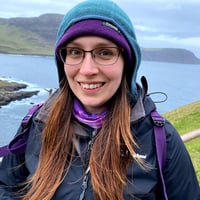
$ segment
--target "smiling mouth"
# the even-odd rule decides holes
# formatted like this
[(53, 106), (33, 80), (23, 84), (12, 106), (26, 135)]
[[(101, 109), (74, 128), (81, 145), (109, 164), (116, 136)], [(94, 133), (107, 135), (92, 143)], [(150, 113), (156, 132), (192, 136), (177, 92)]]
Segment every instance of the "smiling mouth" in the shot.
[(90, 84), (86, 83), (80, 83), (80, 86), (85, 89), (90, 89), (90, 90), (99, 88), (103, 86), (105, 84), (103, 83), (94, 83)]

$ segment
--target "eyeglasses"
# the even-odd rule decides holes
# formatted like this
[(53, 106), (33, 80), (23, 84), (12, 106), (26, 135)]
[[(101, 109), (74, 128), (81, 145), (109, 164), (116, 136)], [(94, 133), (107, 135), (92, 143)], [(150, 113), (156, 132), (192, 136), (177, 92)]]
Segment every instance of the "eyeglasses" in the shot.
[(81, 63), (82, 63), (85, 57), (85, 53), (91, 53), (92, 58), (95, 63), (101, 65), (112, 65), (116, 63), (118, 59), (120, 54), (123, 50), (123, 49), (116, 47), (102, 47), (93, 49), (89, 51), (86, 51), (80, 48), (72, 47), (65, 47), (59, 49), (59, 54), (62, 61), (64, 63), (67, 65), (77, 65)]

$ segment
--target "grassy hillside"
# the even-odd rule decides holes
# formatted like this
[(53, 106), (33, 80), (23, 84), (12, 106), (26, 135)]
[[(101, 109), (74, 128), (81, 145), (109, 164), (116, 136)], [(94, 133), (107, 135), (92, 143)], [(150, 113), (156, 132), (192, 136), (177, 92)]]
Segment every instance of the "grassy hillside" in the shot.
[(53, 53), (52, 48), (53, 47), (49, 45), (44, 43), (43, 39), (41, 38), (36, 34), (28, 31), (26, 32), (22, 31), (19, 27), (14, 27), (14, 25), (11, 29), (9, 26), (5, 25), (0, 25), (0, 31), (1, 29), (0, 36), (0, 52), (3, 53), (11, 53), (9, 52), (16, 54), (39, 54), (48, 55)]
[(53, 55), (53, 50), (56, 38), (56, 35), (59, 24), (63, 16), (55, 14), (46, 14), (39, 17), (27, 18), (18, 18), (4, 19), (0, 19), (0, 52), (3, 53), (26, 54), (43, 55)]
[[(53, 51), (56, 38), (56, 34), (60, 23), (64, 15), (56, 14), (45, 14), (38, 17), (22, 18), (14, 18), (6, 19), (0, 18), (0, 53), (24, 54), (43, 55), (53, 55)], [(149, 49), (145, 48), (141, 48), (142, 52), (142, 59), (144, 60), (151, 61), (183, 63), (192, 64), (200, 64), (200, 59), (196, 57), (193, 53), (185, 49), (167, 48), (160, 49), (156, 48), (151, 48)]]
[[(179, 132), (181, 134), (183, 134), (196, 129), (200, 128), (200, 101), (198, 101), (191, 104), (181, 107), (170, 112), (164, 114), (164, 116), (168, 119), (169, 119)], [(186, 148), (187, 148), (192, 159), (199, 182), (200, 183), (200, 137), (193, 140), (186, 143), (185, 142)]]

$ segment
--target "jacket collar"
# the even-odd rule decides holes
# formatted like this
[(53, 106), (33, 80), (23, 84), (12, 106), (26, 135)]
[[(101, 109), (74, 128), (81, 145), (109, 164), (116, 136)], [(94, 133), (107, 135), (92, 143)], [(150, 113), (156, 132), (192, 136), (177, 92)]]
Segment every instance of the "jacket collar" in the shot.
[[(146, 95), (144, 93), (143, 89), (140, 87), (138, 87), (138, 97), (137, 101), (131, 110), (131, 123), (135, 123), (146, 116), (148, 114), (154, 109), (155, 109), (155, 106), (151, 99), (149, 97), (145, 97)], [(59, 93), (59, 89), (58, 89), (49, 97), (42, 107), (38, 113), (36, 117), (36, 119), (45, 123), (46, 122), (49, 111), (49, 109), (52, 104), (57, 97)], [(144, 96), (145, 98), (144, 100)]]
[(139, 88), (138, 91), (138, 97), (137, 101), (134, 106), (131, 110), (131, 119), (130, 119), (132, 123), (135, 123), (142, 118), (146, 117), (145, 116), (145, 111), (143, 101), (143, 97), (141, 88)]

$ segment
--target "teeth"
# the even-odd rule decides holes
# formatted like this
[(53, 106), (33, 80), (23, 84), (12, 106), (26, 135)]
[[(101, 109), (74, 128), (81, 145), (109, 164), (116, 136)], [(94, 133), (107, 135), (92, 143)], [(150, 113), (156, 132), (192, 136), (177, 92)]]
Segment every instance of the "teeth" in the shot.
[(100, 83), (96, 84), (91, 84), (81, 83), (81, 86), (85, 89), (95, 89), (100, 87), (104, 84)]

